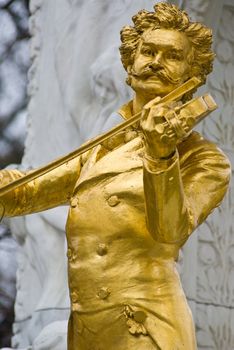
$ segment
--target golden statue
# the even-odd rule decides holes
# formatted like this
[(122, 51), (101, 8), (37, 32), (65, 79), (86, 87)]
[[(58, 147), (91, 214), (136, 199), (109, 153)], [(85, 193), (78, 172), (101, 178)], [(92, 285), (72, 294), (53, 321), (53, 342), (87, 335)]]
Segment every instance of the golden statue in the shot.
[(230, 175), (230, 165), (224, 154), (213, 144), (191, 129), (194, 125), (216, 107), (210, 94), (192, 100), (192, 94), (197, 86), (205, 83), (206, 77), (212, 70), (213, 54), (211, 50), (212, 35), (210, 30), (202, 24), (190, 21), (187, 14), (171, 4), (161, 3), (154, 6), (155, 12), (141, 11), (133, 17), (134, 26), (124, 27), (121, 32), (122, 43), (120, 50), (123, 64), (128, 74), (127, 82), (135, 92), (133, 100), (118, 111), (125, 120), (122, 127), (107, 135), (101, 136), (96, 143), (92, 141), (68, 157), (26, 175), (18, 170), (4, 170), (0, 172), (1, 180), (0, 200), (6, 217), (23, 215), (70, 203), (70, 209), (66, 227), (68, 246), (67, 254), (69, 263), (68, 269), (71, 306), (68, 335), (68, 350), (196, 350), (195, 332), (190, 310), (183, 292), (175, 264), (180, 249), (197, 226), (201, 224), (213, 209), (219, 205), (227, 189)]

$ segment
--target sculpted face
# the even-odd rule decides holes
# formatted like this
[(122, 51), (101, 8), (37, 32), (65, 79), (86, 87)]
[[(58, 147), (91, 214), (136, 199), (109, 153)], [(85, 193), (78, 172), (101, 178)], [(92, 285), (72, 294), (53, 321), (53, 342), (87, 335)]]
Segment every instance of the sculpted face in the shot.
[(190, 77), (191, 68), (189, 62), (189, 58), (191, 55), (191, 45), (187, 37), (184, 33), (175, 30), (159, 29), (154, 30), (149, 30), (142, 35), (141, 41), (138, 47), (133, 65), (130, 72), (131, 82), (131, 86), (136, 93), (147, 95), (151, 98), (157, 96), (164, 96), (181, 84)]

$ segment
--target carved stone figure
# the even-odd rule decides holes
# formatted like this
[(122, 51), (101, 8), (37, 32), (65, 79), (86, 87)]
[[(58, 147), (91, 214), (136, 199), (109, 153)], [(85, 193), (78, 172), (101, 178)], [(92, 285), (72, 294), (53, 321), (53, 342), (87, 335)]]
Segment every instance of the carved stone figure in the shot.
[[(184, 83), (194, 76), (203, 84), (212, 69), (213, 54), (211, 50), (211, 31), (200, 23), (190, 22), (187, 14), (173, 5), (160, 3), (155, 6), (155, 12), (141, 11), (133, 17), (134, 27), (124, 27), (121, 33), (122, 44), (120, 50), (123, 64), (128, 74), (127, 82), (134, 91), (134, 99), (119, 110), (120, 115), (127, 120), (137, 113), (141, 113), (141, 123), (137, 123), (90, 150), (43, 175), (1, 196), (1, 204), (4, 209), (4, 215), (9, 217), (31, 213), (70, 203), (70, 209), (66, 227), (68, 247), (67, 253), (69, 265), (68, 271), (71, 305), (71, 312), (68, 329), (68, 350), (105, 349), (148, 349), (180, 350), (197, 349), (193, 323), (175, 266), (179, 251), (196, 227), (201, 224), (214, 208), (219, 205), (227, 189), (230, 173), (229, 163), (224, 154), (213, 144), (191, 130), (203, 113), (203, 109), (213, 104), (210, 98), (191, 100), (191, 93), (184, 89)], [(2, 186), (25, 175), (22, 171), (4, 170), (0, 173)], [(181, 88), (183, 92), (180, 101), (172, 95)]]

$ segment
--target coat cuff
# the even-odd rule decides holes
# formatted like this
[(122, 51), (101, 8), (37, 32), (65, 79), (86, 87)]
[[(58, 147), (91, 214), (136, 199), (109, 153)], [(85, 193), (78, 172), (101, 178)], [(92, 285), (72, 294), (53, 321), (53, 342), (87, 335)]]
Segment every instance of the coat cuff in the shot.
[(177, 149), (174, 154), (169, 158), (159, 158), (157, 159), (153, 158), (146, 154), (144, 154), (143, 162), (144, 166), (148, 172), (158, 175), (168, 170), (172, 167), (174, 166), (178, 159), (178, 154)]

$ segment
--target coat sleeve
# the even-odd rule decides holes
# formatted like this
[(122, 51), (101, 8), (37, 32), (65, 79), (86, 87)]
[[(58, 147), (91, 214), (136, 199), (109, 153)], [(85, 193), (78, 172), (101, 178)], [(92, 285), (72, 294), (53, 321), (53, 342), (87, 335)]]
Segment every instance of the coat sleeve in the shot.
[(201, 224), (213, 209), (220, 204), (227, 190), (230, 177), (230, 163), (222, 152), (213, 144), (203, 139), (199, 134), (194, 132), (183, 142), (178, 146), (178, 150), (173, 158), (159, 162), (151, 159), (146, 156), (144, 160), (144, 186), (146, 209), (146, 218), (148, 230), (154, 239), (160, 242), (165, 243), (182, 245), (197, 226)]
[[(76, 182), (79, 176), (82, 164), (82, 159), (78, 157), (40, 177), (8, 193), (0, 198), (0, 204), (1, 216), (9, 217), (28, 214), (48, 209), (57, 206), (67, 204), (71, 196)], [(27, 174), (27, 173), (16, 170), (6, 170), (8, 169), (0, 171), (0, 187), (2, 187), (10, 182), (22, 177)]]

